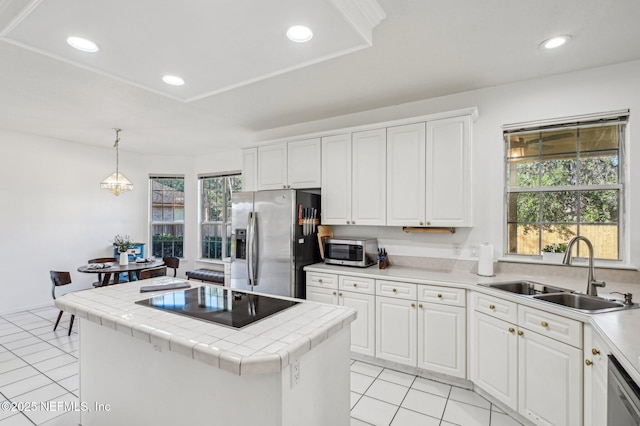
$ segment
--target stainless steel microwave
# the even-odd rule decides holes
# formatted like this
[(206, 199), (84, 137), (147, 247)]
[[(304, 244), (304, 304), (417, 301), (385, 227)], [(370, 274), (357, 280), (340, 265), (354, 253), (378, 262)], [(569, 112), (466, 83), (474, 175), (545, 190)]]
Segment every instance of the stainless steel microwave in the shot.
[(335, 238), (329, 238), (324, 240), (324, 245), (325, 263), (358, 267), (367, 267), (377, 263), (378, 251), (378, 244), (376, 239), (357, 239)]

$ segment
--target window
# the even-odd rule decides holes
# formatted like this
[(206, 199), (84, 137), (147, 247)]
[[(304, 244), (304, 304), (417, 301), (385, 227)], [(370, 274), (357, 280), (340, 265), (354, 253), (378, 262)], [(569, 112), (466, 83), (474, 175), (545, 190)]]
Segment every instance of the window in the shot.
[(184, 206), (184, 176), (150, 176), (151, 188), (151, 235), (152, 245), (151, 252), (152, 256), (160, 258), (165, 257), (177, 257), (182, 258), (184, 254), (184, 219), (185, 215)]
[(200, 234), (201, 242), (201, 258), (206, 259), (222, 259), (230, 256), (231, 234), (231, 199), (233, 192), (241, 191), (242, 181), (241, 174), (233, 174), (200, 176), (201, 214)]
[[(624, 145), (627, 115), (608, 116), (569, 123), (504, 130), (506, 174), (505, 179), (506, 253), (517, 255), (540, 255), (545, 246), (560, 243), (566, 243), (575, 236), (586, 236), (594, 245), (594, 257), (601, 259), (622, 260), (621, 248), (624, 187)], [(574, 250), (573, 255), (584, 257), (588, 256), (587, 248), (581, 242)]]

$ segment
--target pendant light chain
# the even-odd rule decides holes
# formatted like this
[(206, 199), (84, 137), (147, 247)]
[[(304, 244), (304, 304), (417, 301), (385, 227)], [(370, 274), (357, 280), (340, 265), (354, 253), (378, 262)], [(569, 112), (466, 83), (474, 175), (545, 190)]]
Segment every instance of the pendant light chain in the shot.
[(119, 175), (119, 143), (120, 139), (119, 137), (119, 133), (122, 129), (116, 128), (112, 129), (116, 131), (116, 139), (114, 145), (116, 149), (116, 176), (119, 182), (120, 173)]

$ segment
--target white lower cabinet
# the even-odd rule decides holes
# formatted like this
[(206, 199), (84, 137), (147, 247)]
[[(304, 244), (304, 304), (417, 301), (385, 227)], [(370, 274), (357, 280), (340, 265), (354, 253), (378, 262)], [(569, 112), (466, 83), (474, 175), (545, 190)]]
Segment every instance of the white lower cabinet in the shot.
[(331, 289), (319, 287), (311, 286), (307, 286), (306, 291), (306, 299), (309, 300), (321, 303), (331, 304), (335, 305), (338, 304), (338, 298), (336, 289)]
[(582, 425), (582, 350), (546, 337), (525, 329), (519, 338), (518, 391), (518, 410), (520, 414), (537, 424), (559, 426)]
[(608, 356), (611, 352), (609, 348), (599, 334), (589, 326), (585, 326), (584, 333), (584, 426), (598, 426), (607, 424), (607, 399), (608, 377)]
[(375, 333), (374, 329), (375, 321), (375, 295), (363, 294), (346, 291), (339, 291), (339, 304), (345, 306), (355, 308), (358, 312), (358, 318), (351, 324), (351, 351), (360, 353), (371, 356), (375, 356)]
[(465, 378), (466, 374), (465, 364), (466, 360), (465, 342), (466, 338), (465, 309), (457, 307), (445, 306), (427, 303), (420, 303), (418, 311), (418, 355), (417, 366), (420, 368), (461, 378)]
[(390, 297), (376, 296), (376, 346), (375, 357), (412, 366), (417, 366), (417, 322), (416, 301)]
[[(493, 316), (506, 317), (508, 312), (513, 310), (513, 303), (485, 295), (473, 294), (474, 303), (471, 360), (471, 379), (476, 385), (537, 425), (572, 426), (582, 425), (583, 380), (582, 365), (582, 326), (580, 322), (560, 316), (533, 309), (527, 306), (517, 305), (519, 316), (518, 325)], [(524, 327), (523, 324), (536, 329), (536, 332)], [(485, 309), (485, 305), (491, 306), (489, 310)]]
[[(312, 301), (330, 304), (336, 304), (354, 308), (359, 312), (356, 320), (351, 323), (351, 351), (371, 356), (375, 356), (375, 301), (373, 280), (364, 278), (348, 277), (331, 274), (314, 273), (308, 272), (307, 276), (306, 299)], [(350, 291), (344, 291), (345, 287)]]
[(466, 378), (466, 327), (465, 290), (455, 288), (376, 280), (376, 357), (414, 367), (461, 378)]
[(518, 343), (515, 325), (479, 312), (475, 312), (473, 325), (475, 333), (472, 340), (471, 379), (475, 384), (512, 409), (517, 410), (518, 362)]

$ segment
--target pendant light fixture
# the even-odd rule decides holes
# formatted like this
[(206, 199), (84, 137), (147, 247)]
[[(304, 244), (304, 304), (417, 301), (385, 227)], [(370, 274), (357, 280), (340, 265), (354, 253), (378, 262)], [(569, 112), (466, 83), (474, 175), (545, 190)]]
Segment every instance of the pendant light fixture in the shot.
[(116, 132), (116, 139), (114, 145), (116, 152), (116, 171), (103, 180), (100, 184), (101, 189), (106, 189), (110, 191), (117, 196), (123, 192), (133, 190), (133, 184), (123, 175), (119, 171), (119, 133), (122, 129), (116, 128), (112, 129)]

